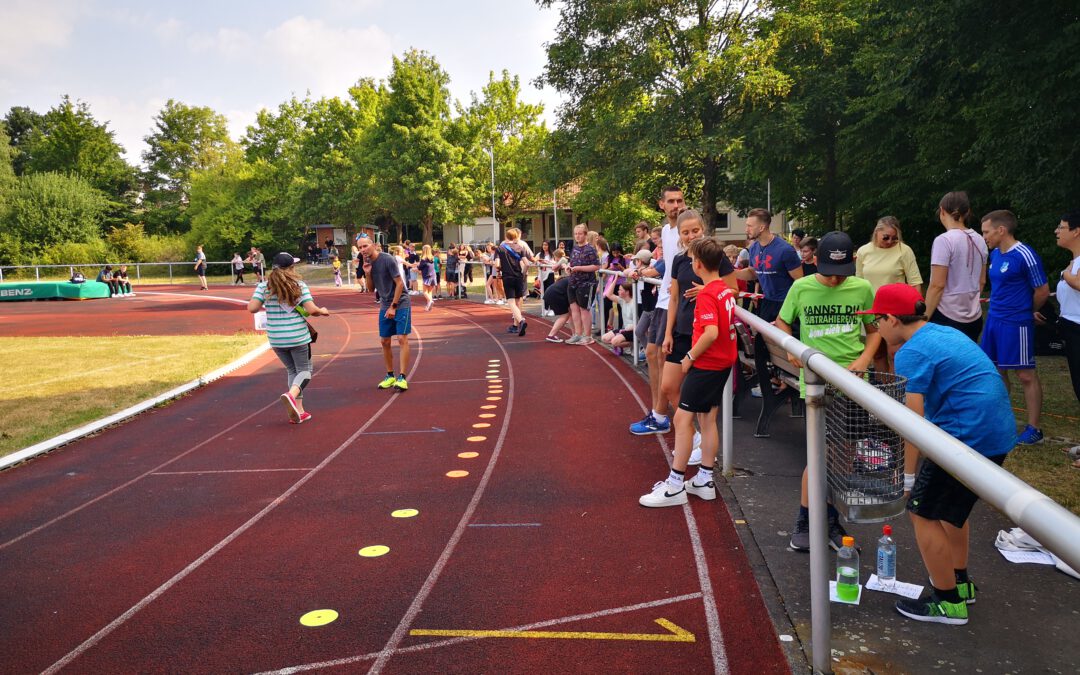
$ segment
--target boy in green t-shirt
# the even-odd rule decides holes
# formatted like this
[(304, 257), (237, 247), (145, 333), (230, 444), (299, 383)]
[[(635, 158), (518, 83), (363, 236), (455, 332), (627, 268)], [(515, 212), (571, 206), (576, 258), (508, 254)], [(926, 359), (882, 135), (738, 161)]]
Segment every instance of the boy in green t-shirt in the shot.
[[(830, 232), (820, 240), (817, 251), (817, 271), (814, 275), (795, 280), (782, 306), (776, 324), (784, 332), (792, 334), (791, 325), (797, 319), (801, 326), (800, 340), (808, 346), (819, 350), (835, 362), (853, 371), (862, 371), (868, 369), (881, 341), (871, 315), (855, 315), (872, 306), (874, 297), (871, 285), (864, 279), (855, 276), (854, 246), (849, 236), (842, 232)], [(807, 552), (810, 548), (807, 475), (805, 467), (801, 483), (800, 510), (788, 545), (794, 550)], [(828, 507), (829, 536), (830, 546), (839, 551), (845, 532), (839, 521), (839, 514), (830, 503)], [(788, 357), (797, 367), (802, 367), (795, 357)]]

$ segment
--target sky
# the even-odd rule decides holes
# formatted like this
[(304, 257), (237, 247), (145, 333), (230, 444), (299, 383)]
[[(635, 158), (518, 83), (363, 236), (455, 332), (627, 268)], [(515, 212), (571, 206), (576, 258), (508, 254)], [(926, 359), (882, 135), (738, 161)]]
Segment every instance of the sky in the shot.
[(191, 0), (184, 2), (97, 0), (0, 0), (0, 117), (13, 106), (25, 106), (42, 113), (57, 105), (64, 94), (87, 103), (98, 122), (107, 122), (131, 163), (139, 163), (155, 116), (170, 98), (189, 105), (210, 107), (227, 118), (231, 135), (238, 140), (261, 108), (273, 109), (293, 96), (346, 96), (348, 87), (363, 77), (388, 77), (392, 58), (414, 47), (431, 53), (451, 78), (451, 97), (465, 103), (483, 88), (492, 70), (498, 76), (504, 68), (521, 79), (523, 100), (545, 105), (544, 118), (552, 127), (560, 97), (553, 89), (538, 89), (533, 83), (547, 63), (543, 44), (553, 39), (558, 21), (557, 9), (540, 9), (533, 0), (276, 0)]

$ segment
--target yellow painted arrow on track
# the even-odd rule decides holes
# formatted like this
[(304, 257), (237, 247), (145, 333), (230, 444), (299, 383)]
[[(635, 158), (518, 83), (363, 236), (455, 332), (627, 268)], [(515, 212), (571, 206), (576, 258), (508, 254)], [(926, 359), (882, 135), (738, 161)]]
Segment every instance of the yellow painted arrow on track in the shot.
[(659, 618), (654, 621), (670, 632), (655, 634), (633, 633), (573, 632), (494, 630), (461, 630), (415, 629), (410, 631), (411, 636), (463, 637), (480, 638), (512, 638), (610, 640), (670, 642), (695, 642), (696, 638), (692, 633), (663, 618)]

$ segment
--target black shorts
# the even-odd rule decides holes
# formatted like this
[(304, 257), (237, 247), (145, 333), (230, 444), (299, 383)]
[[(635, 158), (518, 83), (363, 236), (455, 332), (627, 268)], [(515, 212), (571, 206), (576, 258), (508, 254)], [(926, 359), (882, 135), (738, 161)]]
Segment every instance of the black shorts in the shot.
[[(978, 499), (977, 495), (931, 460), (924, 457), (908, 501), (907, 510), (923, 518), (930, 520), (944, 521), (958, 528), (963, 527)], [(1000, 466), (1004, 463), (1006, 454), (986, 458)]]
[(503, 288), (506, 299), (526, 298), (525, 279), (520, 277), (513, 278), (511, 277), (505, 277), (503, 280)]
[(713, 408), (719, 406), (722, 401), (723, 391), (730, 373), (730, 369), (718, 370), (705, 370), (692, 366), (684, 378), (680, 392), (679, 409), (697, 413), (707, 413)]
[(457, 271), (449, 271), (449, 269), (446, 273), (446, 279), (447, 283), (457, 283), (459, 278)]
[(591, 305), (595, 294), (596, 284), (585, 283), (576, 286), (572, 285), (568, 287), (568, 293), (571, 304), (575, 304), (581, 308), (588, 309)]
[(648, 344), (657, 345), (662, 345), (666, 333), (667, 311), (666, 309), (657, 308), (653, 310), (650, 324), (647, 333), (647, 340)]
[(201, 264), (196, 267), (196, 272), (197, 276), (206, 276), (206, 264)]
[(936, 309), (929, 321), (936, 324), (955, 328), (977, 343), (979, 342), (979, 338), (982, 331), (983, 320), (982, 316), (969, 323), (965, 323), (954, 320), (942, 314), (940, 310)]
[(672, 352), (666, 356), (665, 361), (669, 363), (679, 364), (690, 350), (692, 346), (692, 339), (690, 335), (686, 335), (675, 333), (673, 335), (673, 343)]

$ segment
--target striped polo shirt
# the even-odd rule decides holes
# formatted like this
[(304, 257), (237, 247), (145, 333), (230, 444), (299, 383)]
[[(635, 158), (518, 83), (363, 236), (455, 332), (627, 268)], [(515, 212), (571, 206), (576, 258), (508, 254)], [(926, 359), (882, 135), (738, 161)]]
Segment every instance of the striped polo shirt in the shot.
[[(279, 302), (276, 295), (268, 295), (267, 282), (263, 281), (258, 284), (252, 297), (262, 302), (267, 313), (267, 333), (270, 346), (276, 348), (289, 348), (308, 344), (311, 340), (305, 320), (294, 308)], [(298, 306), (313, 300), (308, 287), (304, 281), (299, 282), (301, 292)]]

